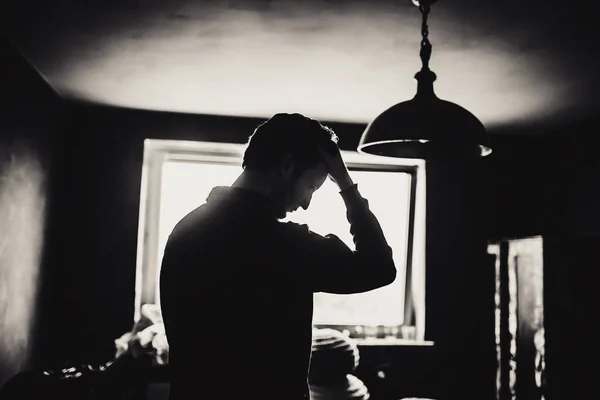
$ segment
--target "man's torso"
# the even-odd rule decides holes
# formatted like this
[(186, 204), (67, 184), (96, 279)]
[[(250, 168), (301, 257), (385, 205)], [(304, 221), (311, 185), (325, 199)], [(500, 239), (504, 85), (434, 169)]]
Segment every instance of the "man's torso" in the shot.
[(270, 215), (269, 209), (258, 196), (242, 197), (237, 200), (212, 201), (202, 206), (184, 218), (173, 233), (166, 250), (161, 275), (161, 305), (169, 342), (174, 395), (178, 387), (196, 387), (197, 393), (210, 389), (224, 399), (226, 393), (236, 396), (246, 394), (250, 397), (275, 395), (279, 398), (302, 399), (307, 393), (306, 380), (309, 363), (311, 344), (313, 292), (301, 286), (290, 270), (303, 267), (294, 265), (292, 244), (286, 243), (284, 226)]

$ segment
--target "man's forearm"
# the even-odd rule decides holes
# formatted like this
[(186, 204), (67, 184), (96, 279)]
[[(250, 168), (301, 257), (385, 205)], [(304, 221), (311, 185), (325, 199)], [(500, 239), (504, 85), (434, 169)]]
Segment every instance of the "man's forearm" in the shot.
[(347, 209), (347, 218), (350, 224), (350, 231), (352, 235), (355, 246), (355, 255), (364, 263), (363, 267), (367, 265), (373, 267), (370, 271), (377, 284), (373, 287), (389, 283), (395, 279), (396, 271), (392, 255), (392, 250), (386, 240), (384, 234), (378, 221), (374, 214), (370, 211), (368, 201), (359, 194), (358, 185), (354, 184), (341, 192), (343, 198)]
[[(388, 245), (378, 220), (370, 210), (368, 201), (362, 197), (358, 189), (358, 185), (353, 183), (340, 192), (344, 201), (347, 211), (347, 218), (350, 225), (350, 229), (356, 246), (359, 251), (363, 250), (367, 251), (376, 249), (387, 248)], [(366, 246), (365, 248), (361, 244)]]
[(349, 174), (345, 174), (345, 175), (338, 179), (336, 179), (336, 182), (339, 188), (340, 192), (341, 192), (353, 185), (355, 184)]

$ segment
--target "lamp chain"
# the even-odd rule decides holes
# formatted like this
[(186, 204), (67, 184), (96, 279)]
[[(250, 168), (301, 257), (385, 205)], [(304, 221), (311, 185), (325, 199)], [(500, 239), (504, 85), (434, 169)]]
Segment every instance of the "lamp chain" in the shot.
[(430, 13), (430, 5), (426, 2), (422, 2), (419, 5), (419, 9), (422, 15), (422, 23), (421, 30), (422, 38), (421, 43), (420, 56), (422, 63), (423, 70), (429, 70), (429, 63), (432, 51), (432, 46), (428, 38), (429, 34), (428, 25), (427, 26), (429, 11)]

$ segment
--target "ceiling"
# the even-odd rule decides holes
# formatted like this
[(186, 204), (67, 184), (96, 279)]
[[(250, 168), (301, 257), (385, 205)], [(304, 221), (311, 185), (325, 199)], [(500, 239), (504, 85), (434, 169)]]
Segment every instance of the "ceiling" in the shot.
[[(419, 69), (420, 13), (410, 0), (364, 1), (324, 0), (233, 1), (137, 0), (56, 1), (37, 3), (25, 0), (4, 0), (0, 20), (3, 33), (64, 98), (113, 106), (163, 111), (257, 117), (268, 117), (276, 112), (300, 112), (329, 121), (366, 123), (392, 104), (413, 98), (417, 84), (412, 77)], [(592, 9), (585, 6), (591, 1), (563, 2), (508, 0), (440, 0), (432, 6), (429, 31), (433, 49), (431, 68), (438, 76), (435, 88), (439, 97), (459, 104), (474, 113), (489, 128), (554, 125), (595, 116), (599, 110), (592, 93), (600, 86), (597, 72), (600, 62), (593, 58), (599, 47), (594, 40)]]

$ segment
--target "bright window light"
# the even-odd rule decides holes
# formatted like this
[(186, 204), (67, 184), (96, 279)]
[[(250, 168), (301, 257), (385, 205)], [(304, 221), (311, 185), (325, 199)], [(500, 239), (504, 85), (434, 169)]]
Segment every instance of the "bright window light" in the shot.
[[(371, 210), (376, 216), (392, 249), (398, 273), (395, 282), (390, 285), (368, 292), (350, 295), (339, 295), (323, 293), (316, 294), (313, 321), (315, 325), (379, 325), (394, 326), (403, 324), (404, 310), (404, 296), (406, 247), (410, 194), (410, 175), (398, 172), (351, 171), (350, 174), (359, 187), (361, 195), (367, 199)], [(335, 183), (327, 180), (321, 189), (314, 193), (310, 207), (306, 210), (301, 209), (288, 215), (287, 220), (309, 225), (311, 230), (322, 235), (332, 233), (336, 235), (350, 248), (355, 249), (346, 214), (346, 209)]]
[(160, 305), (160, 268), (168, 237), (178, 222), (190, 212), (205, 202), (212, 188), (219, 186), (229, 186), (235, 181), (242, 171), (241, 166), (191, 162), (178, 162), (168, 161), (163, 163), (162, 170), (160, 201), (158, 247), (158, 264), (156, 282), (156, 303)]
[[(369, 202), (370, 208), (377, 217), (392, 249), (398, 273), (394, 283), (385, 287), (361, 294), (339, 295), (320, 293), (315, 294), (315, 304), (313, 321), (315, 325), (367, 326), (372, 325), (397, 326), (402, 325), (404, 316), (406, 253), (410, 198), (411, 176), (403, 172), (351, 171), (351, 176), (358, 185), (361, 193)], [(165, 161), (162, 166), (160, 197), (158, 248), (157, 261), (160, 266), (165, 245), (169, 235), (179, 220), (204, 202), (214, 186), (230, 186), (242, 171), (240, 165), (215, 164), (195, 162)], [(354, 245), (347, 220), (345, 206), (336, 186), (328, 179), (321, 189), (315, 192), (309, 209), (296, 211), (283, 220), (307, 224), (311, 230), (322, 235), (334, 233), (353, 250)], [(161, 299), (156, 285), (157, 303)]]

